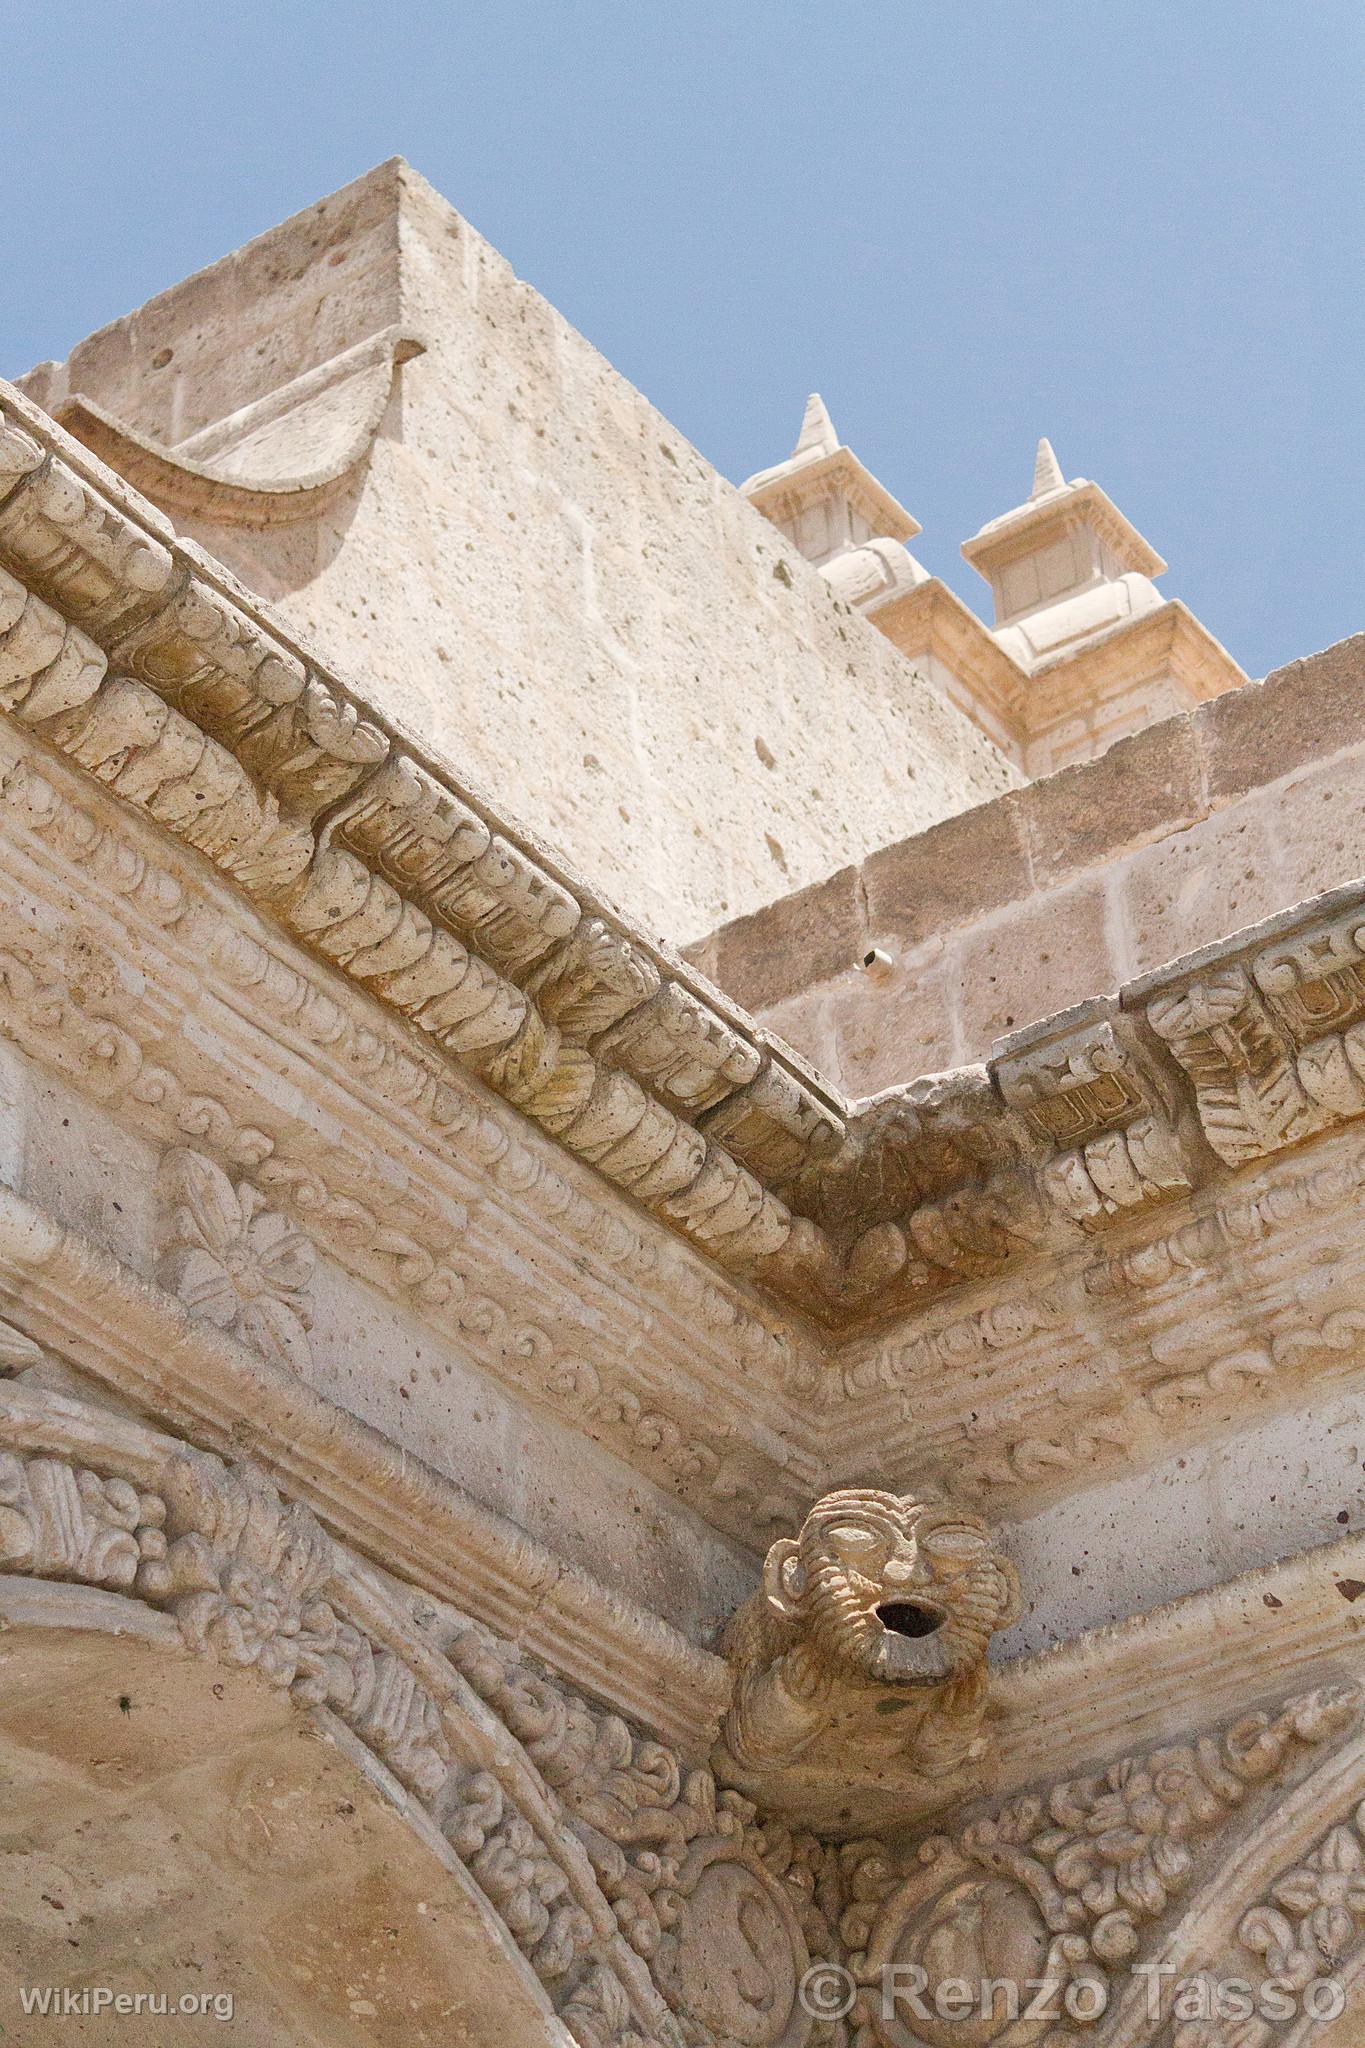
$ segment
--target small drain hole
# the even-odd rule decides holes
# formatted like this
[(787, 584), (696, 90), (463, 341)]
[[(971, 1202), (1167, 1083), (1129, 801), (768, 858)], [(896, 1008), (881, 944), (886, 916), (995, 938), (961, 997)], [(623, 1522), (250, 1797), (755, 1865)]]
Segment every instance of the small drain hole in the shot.
[(876, 1611), (878, 1618), (887, 1630), (908, 1638), (922, 1638), (932, 1635), (942, 1626), (944, 1617), (939, 1611), (912, 1601), (893, 1601), (881, 1604)]

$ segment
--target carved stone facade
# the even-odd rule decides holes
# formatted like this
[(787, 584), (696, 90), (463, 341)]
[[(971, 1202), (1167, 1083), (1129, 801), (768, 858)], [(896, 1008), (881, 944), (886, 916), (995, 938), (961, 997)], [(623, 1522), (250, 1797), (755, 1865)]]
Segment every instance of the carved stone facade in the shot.
[[(1365, 1591), (1360, 1404), (1365, 1357), (1365, 652), (1356, 641), (1254, 687), (1151, 580), (1162, 565), (1095, 484), (1067, 484), (1044, 447), (1031, 499), (969, 543), (1000, 612), (989, 632), (904, 553), (916, 525), (811, 407), (792, 461), (731, 491), (406, 170), (392, 165), (0, 394), (0, 1755), (8, 1817), (0, 1884), (0, 2035), (42, 2040), (30, 1989), (234, 1998), (244, 2039), (654, 2048), (1254, 2048), (1357, 2040), (1365, 2003)], [(103, 2041), (133, 2007), (76, 2008)], [(814, 687), (855, 750), (821, 739)], [(644, 741), (613, 708), (627, 673)]]

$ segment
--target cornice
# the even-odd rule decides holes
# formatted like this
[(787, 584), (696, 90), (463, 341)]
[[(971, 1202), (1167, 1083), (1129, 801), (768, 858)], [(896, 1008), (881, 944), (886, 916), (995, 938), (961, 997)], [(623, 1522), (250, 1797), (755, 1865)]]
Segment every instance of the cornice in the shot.
[(842, 492), (862, 516), (874, 534), (903, 543), (917, 535), (922, 527), (844, 444), (828, 452), (817, 452), (785, 462), (748, 480), (740, 488), (749, 502), (775, 524), (793, 521), (809, 507)]
[(1038, 500), (1031, 500), (989, 522), (960, 547), (962, 556), (986, 578), (1017, 556), (1036, 552), (1052, 534), (1089, 525), (1106, 540), (1124, 567), (1155, 578), (1164, 572), (1168, 566), (1102, 489), (1091, 480), (1079, 480)]
[(1034, 738), (1059, 718), (1092, 709), (1104, 699), (1143, 681), (1151, 668), (1164, 660), (1170, 662), (1193, 703), (1245, 684), (1249, 679), (1226, 650), (1180, 600), (1169, 600), (1153, 611), (1122, 621), (1094, 640), (1039, 665), (1032, 673), (1027, 737)]
[(756, 1282), (845, 1340), (824, 1405), (874, 1372), (860, 1329), (905, 1319), (1010, 1274), (1082, 1265), (1244, 1169), (1365, 1115), (1365, 887), (1340, 891), (996, 1047), (990, 1061), (851, 1105), (672, 955), (651, 942), (304, 653), (232, 579), (14, 394), (0, 473), (3, 707), (12, 721), (214, 868), (292, 946), (320, 957), (361, 1015), (385, 1010), (420, 1049), (427, 1077), (471, 1075), (545, 1135), (738, 1280)]
[(1003, 1663), (993, 1675), (999, 1747), (997, 1791), (1013, 1791), (1061, 1770), (1080, 1773), (1112, 1756), (1117, 1748), (1178, 1738), (1290, 1687), (1365, 1678), (1365, 1652), (1354, 1594), (1365, 1578), (1365, 1536), (1325, 1544), (1139, 1614), (1036, 1655)]
[(942, 580), (935, 577), (877, 607), (872, 616), (877, 627), (912, 662), (918, 656), (937, 656), (987, 701), (995, 714), (1022, 742), (1029, 708), (1029, 679), (998, 643), (991, 632)]
[[(1179, 1415), (1182, 1439), (1227, 1429), (1230, 1418), (1294, 1399), (1307, 1377), (1352, 1370), (1351, 1310), (1365, 1283), (1354, 1229), (1365, 1147), (1348, 1123), (1207, 1185), (1160, 1190), (1130, 1213), (1097, 1205), (1090, 1173), (1078, 1180), (1064, 1150), (1048, 1183), (1074, 1204), (1091, 1188), (1090, 1227), (1045, 1243), (828, 1353), (595, 1184), (590, 1175), (339, 980), (233, 908), (230, 891), (158, 856), (160, 841), (144, 823), (15, 731), (0, 734), (0, 971), (7, 1033), (112, 1111), (172, 1146), (191, 1140), (257, 1186), (343, 1268), (427, 1319), (494, 1378), (697, 1506), (714, 1525), (749, 1543), (798, 1517), (831, 1469), (883, 1474), (892, 1483), (938, 1471), (955, 1490), (1018, 1513), (1105, 1470), (1152, 1459)], [(1103, 1004), (1066, 1019), (1074, 1081), (1140, 1123), (1137, 1104), (1118, 1085), (1124, 1071), (1165, 1102), (1150, 1055), (1146, 1066), (1117, 1060), (1125, 1023)], [(1055, 1026), (1020, 1035), (996, 1078), (1055, 1121), (1075, 1114), (1044, 1091), (1059, 1061)], [(144, 992), (110, 1010), (102, 995), (119, 962)], [(1179, 1334), (1197, 1316), (1196, 1359)]]
[[(819, 1382), (820, 1349), (799, 1325), (746, 1292), (628, 1204), (409, 1030), (237, 905), (227, 889), (183, 862), (147, 824), (11, 727), (0, 732), (0, 975), (5, 987), (4, 1029), (29, 1055), (164, 1143), (192, 1141), (251, 1182), (331, 1260), (423, 1318), (496, 1380), (691, 1501), (747, 1545), (766, 1524), (801, 1513), (819, 1468), (811, 1431), (791, 1408)], [(106, 992), (122, 971), (139, 989), (111, 1009)]]
[(344, 684), (305, 658), (200, 551), (176, 540), (165, 522), (11, 391), (0, 455), (0, 557), (20, 580), (6, 589), (7, 709), (225, 872), (265, 913), (408, 1019), (429, 1040), (732, 1272), (764, 1273), (799, 1294), (803, 1270), (838, 1260), (823, 1232), (796, 1221), (780, 1190), (803, 1167), (839, 1147), (845, 1120), (831, 1092), (678, 961), (627, 926), (610, 907), (406, 740)]

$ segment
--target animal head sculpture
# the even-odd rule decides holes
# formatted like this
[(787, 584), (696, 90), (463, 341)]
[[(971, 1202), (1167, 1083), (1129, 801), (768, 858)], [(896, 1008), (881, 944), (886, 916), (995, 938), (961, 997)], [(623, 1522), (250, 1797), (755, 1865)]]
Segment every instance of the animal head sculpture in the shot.
[(762, 1587), (735, 1617), (725, 1643), (735, 1674), (735, 1695), (726, 1727), (727, 1748), (742, 1765), (782, 1765), (836, 1738), (878, 1751), (900, 1750), (910, 1764), (934, 1773), (949, 1769), (972, 1749), (984, 1711), (987, 1652), (991, 1635), (1018, 1617), (1018, 1574), (995, 1547), (983, 1520), (945, 1503), (851, 1487), (824, 1496), (809, 1512), (798, 1536), (775, 1541), (766, 1557)]

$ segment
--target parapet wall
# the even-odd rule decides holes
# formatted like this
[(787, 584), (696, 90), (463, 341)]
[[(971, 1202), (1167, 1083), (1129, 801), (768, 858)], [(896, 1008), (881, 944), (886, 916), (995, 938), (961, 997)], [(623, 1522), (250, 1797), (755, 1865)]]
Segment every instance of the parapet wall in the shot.
[[(1018, 781), (1017, 772), (645, 399), (405, 163), (392, 161), (77, 346), (66, 365), (40, 365), (23, 387), (282, 613), (293, 631), (315, 639), (365, 696), (521, 818), (657, 936), (679, 943)], [(154, 445), (150, 452), (90, 417), (90, 403)], [(272, 468), (271, 490), (243, 496), (242, 478)]]
[[(1104, 755), (945, 821), (721, 930), (691, 953), (696, 965), (854, 1098), (982, 1057), (995, 1041), (1365, 871), (1365, 634), (1128, 738)], [(861, 964), (875, 949), (890, 956), (890, 966)]]

